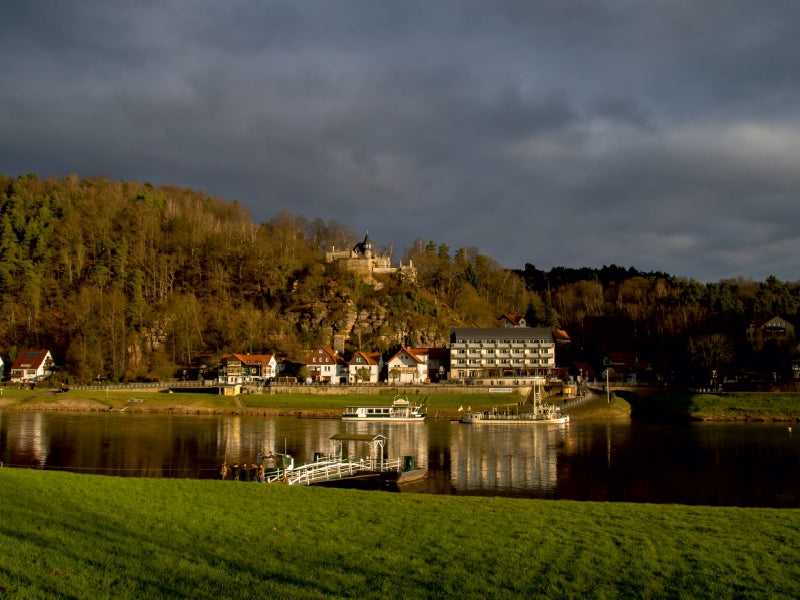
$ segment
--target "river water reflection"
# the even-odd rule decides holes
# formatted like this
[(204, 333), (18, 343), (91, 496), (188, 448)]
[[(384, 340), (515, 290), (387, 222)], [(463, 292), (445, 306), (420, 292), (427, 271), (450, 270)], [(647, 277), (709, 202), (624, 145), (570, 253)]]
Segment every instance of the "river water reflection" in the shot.
[[(417, 465), (428, 469), (428, 478), (405, 489), (423, 493), (563, 499), (744, 506), (800, 507), (800, 426), (795, 433), (785, 424), (581, 422), (532, 426), (498, 425), (461, 425), (443, 421), (397, 424), (343, 423), (339, 420), (247, 417), (243, 416), (185, 416), (126, 413), (76, 413), (0, 411), (0, 460), (7, 466), (34, 467), (123, 476), (199, 478), (214, 478), (219, 461), (252, 463), (260, 453), (286, 450), (299, 463), (312, 460), (315, 452), (333, 450), (330, 438), (335, 433), (379, 433), (387, 436), (387, 456), (415, 455)], [(350, 442), (344, 449), (349, 456), (366, 456), (372, 452), (371, 446)]]

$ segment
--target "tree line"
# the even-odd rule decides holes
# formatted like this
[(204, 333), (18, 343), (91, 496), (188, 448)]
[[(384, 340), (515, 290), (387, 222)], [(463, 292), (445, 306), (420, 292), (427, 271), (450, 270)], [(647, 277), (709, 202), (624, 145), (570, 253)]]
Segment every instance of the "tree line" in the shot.
[(767, 369), (787, 374), (796, 353), (794, 344), (782, 343), (755, 354), (743, 337), (751, 319), (778, 315), (797, 323), (800, 284), (770, 277), (762, 283), (739, 278), (710, 283), (612, 265), (599, 268), (507, 269), (474, 247), (451, 249), (446, 244), (417, 239), (399, 255), (392, 247), (376, 250), (415, 265), (416, 281), (383, 274), (370, 282), (324, 259), (326, 249), (352, 247), (361, 238), (340, 222), (308, 219), (283, 209), (270, 220), (256, 225), (242, 206), (190, 189), (89, 177), (43, 178), (30, 174), (13, 178), (0, 175), (0, 353), (8, 365), (24, 347), (49, 348), (53, 353), (63, 381), (171, 379), (177, 376), (202, 377), (214, 372), (222, 353), (275, 353), (280, 359), (301, 364), (311, 349), (340, 335), (348, 350), (392, 352), (403, 346), (447, 346), (451, 327), (495, 327), (501, 314), (525, 315), (530, 325), (564, 329), (573, 341), (557, 354), (560, 365), (579, 359), (595, 364), (609, 351), (632, 352), (655, 365), (659, 377), (699, 377), (713, 369)]

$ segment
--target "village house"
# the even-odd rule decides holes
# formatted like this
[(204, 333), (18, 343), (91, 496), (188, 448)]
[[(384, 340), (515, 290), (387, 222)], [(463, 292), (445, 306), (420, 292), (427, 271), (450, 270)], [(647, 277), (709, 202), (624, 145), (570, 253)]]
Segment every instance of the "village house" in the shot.
[(556, 373), (555, 352), (555, 345), (550, 328), (533, 327), (497, 327), (495, 328), (455, 328), (451, 330), (450, 357), (450, 380), (459, 380), (494, 378), (523, 378), (551, 376)]
[(387, 370), (390, 383), (412, 384), (421, 383), (430, 381), (428, 361), (430, 355), (428, 349), (422, 349), (402, 348), (398, 352), (387, 361)]
[(276, 378), (278, 367), (274, 354), (255, 355), (234, 353), (222, 356), (218, 366), (218, 382), (225, 385), (232, 385), (248, 383), (266, 383)]
[(580, 384), (584, 384), (589, 382), (593, 382), (597, 380), (597, 375), (590, 363), (583, 361), (574, 361), (572, 370), (573, 374), (577, 375), (579, 385)]
[(11, 366), (10, 377), (11, 382), (36, 381), (49, 377), (53, 374), (54, 363), (50, 351), (42, 349), (24, 349), (17, 357)]
[(422, 351), (427, 354), (428, 379), (433, 382), (438, 382), (446, 379), (447, 374), (449, 371), (449, 359), (450, 353), (448, 348), (438, 347), (439, 348), (416, 349), (414, 350), (418, 357)]
[(349, 378), (349, 383), (378, 383), (384, 367), (384, 362), (381, 353), (366, 353), (358, 350), (348, 362)]
[(305, 365), (308, 372), (308, 377), (314, 382), (321, 383), (336, 384), (347, 382), (349, 374), (349, 365), (340, 355), (328, 346), (321, 346), (313, 350), (308, 358)]
[(746, 336), (747, 340), (751, 345), (754, 351), (759, 352), (764, 349), (765, 343), (791, 341), (795, 340), (795, 329), (793, 325), (785, 319), (777, 315), (770, 318), (754, 318), (749, 324), (746, 331)]
[(519, 315), (507, 314), (502, 314), (499, 320), (502, 327), (510, 328), (515, 327), (528, 327), (526, 320), (523, 316)]
[(604, 379), (606, 378), (610, 381), (622, 382), (631, 384), (642, 383), (644, 373), (652, 368), (648, 362), (640, 361), (637, 355), (633, 353), (611, 352), (604, 357), (602, 362), (604, 369), (600, 376)]

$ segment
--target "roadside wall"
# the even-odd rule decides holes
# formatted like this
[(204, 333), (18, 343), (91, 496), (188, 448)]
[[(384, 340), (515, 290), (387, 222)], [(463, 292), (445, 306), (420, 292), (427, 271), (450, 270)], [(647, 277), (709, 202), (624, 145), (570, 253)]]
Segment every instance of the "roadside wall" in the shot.
[(436, 384), (415, 384), (395, 386), (378, 384), (374, 385), (365, 384), (353, 385), (315, 385), (293, 384), (272, 384), (269, 389), (270, 394), (309, 394), (332, 395), (353, 395), (357, 394), (372, 395), (417, 394), (421, 395), (430, 394), (495, 394), (499, 397), (520, 397), (527, 398), (531, 390), (531, 386), (503, 386)]

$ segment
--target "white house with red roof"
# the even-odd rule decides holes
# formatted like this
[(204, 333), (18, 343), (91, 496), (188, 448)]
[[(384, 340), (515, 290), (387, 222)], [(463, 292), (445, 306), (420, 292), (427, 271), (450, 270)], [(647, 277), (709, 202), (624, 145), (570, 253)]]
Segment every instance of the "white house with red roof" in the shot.
[(260, 354), (256, 355), (231, 353), (223, 355), (218, 366), (218, 381), (222, 384), (231, 385), (247, 383), (263, 383), (275, 378), (278, 368), (276, 359), (273, 354)]
[(386, 362), (389, 380), (392, 383), (398, 383), (413, 384), (427, 382), (429, 379), (429, 365), (428, 365), (430, 354), (429, 349), (425, 348), (414, 349), (410, 348), (402, 348)]
[(523, 315), (516, 315), (507, 313), (502, 315), (499, 319), (502, 326), (507, 328), (514, 327), (528, 327), (527, 322)]
[(346, 382), (349, 375), (349, 367), (347, 362), (335, 351), (329, 347), (323, 345), (315, 349), (307, 359), (306, 366), (309, 376), (314, 382), (334, 384), (341, 384), (343, 377)]
[(349, 383), (378, 383), (384, 366), (384, 362), (381, 353), (366, 353), (358, 350), (348, 362), (349, 378)]
[(11, 368), (10, 377), (11, 381), (17, 382), (28, 381), (36, 381), (46, 378), (53, 374), (53, 370), (54, 364), (52, 356), (49, 350), (39, 349), (25, 349), (18, 355)]

